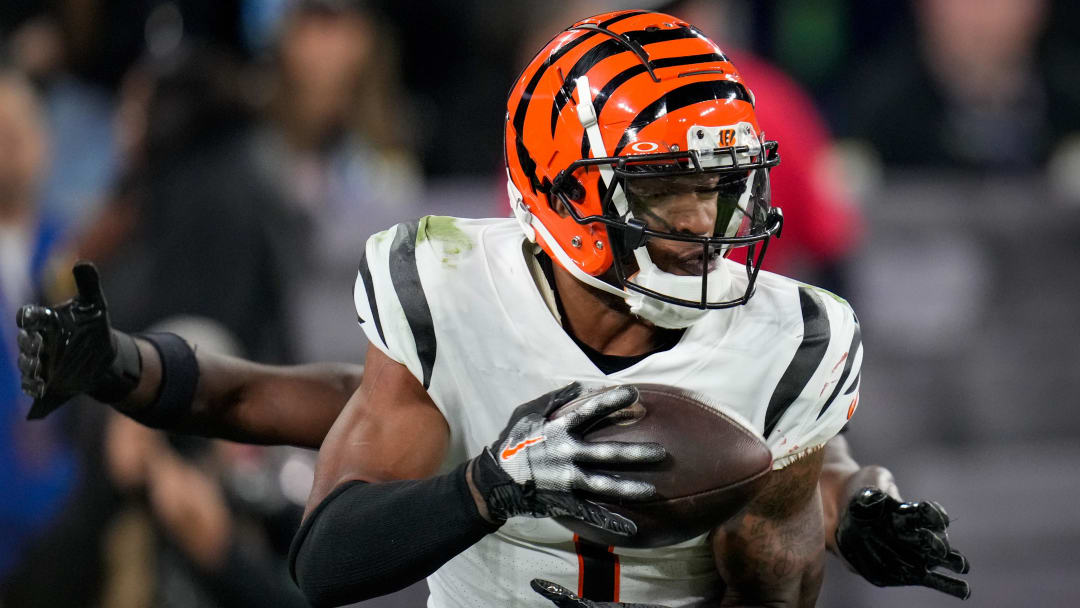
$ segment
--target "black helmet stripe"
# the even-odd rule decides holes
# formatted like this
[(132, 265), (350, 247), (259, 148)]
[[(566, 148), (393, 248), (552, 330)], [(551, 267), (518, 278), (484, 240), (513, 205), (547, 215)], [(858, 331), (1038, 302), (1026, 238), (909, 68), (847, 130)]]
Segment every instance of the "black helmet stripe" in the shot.
[[(597, 64), (609, 57), (631, 51), (623, 41), (613, 39), (597, 45), (580, 58), (566, 75), (562, 86), (555, 97), (551, 115), (551, 132), (554, 136), (558, 115), (570, 99), (579, 77), (586, 74)], [(628, 40), (643, 45), (695, 37), (695, 33), (687, 28), (644, 30), (626, 32), (620, 35)], [(653, 68), (664, 66), (661, 62), (666, 60), (649, 61)], [(634, 66), (643, 70), (649, 69), (644, 65)], [(722, 57), (719, 61), (726, 61)]]
[[(647, 72), (645, 65), (637, 65), (621, 72), (608, 81), (593, 100), (596, 115), (599, 116), (610, 96), (622, 85), (634, 77)], [(723, 62), (728, 61), (727, 57), (720, 53), (705, 54), (657, 59), (651, 62), (654, 68), (672, 67), (702, 63)], [(587, 158), (589, 151), (589, 142), (583, 131), (581, 146), (581, 158)], [(556, 115), (553, 108), (553, 122)]]
[[(595, 31), (586, 31), (586, 33), (561, 47), (558, 51), (554, 53), (538, 68), (529, 81), (514, 112), (513, 124), (516, 134), (516, 139), (515, 143), (520, 163), (534, 190), (540, 185), (535, 173), (536, 164), (529, 153), (522, 140), (522, 130), (530, 99), (542, 77), (550, 67), (570, 51), (581, 43), (597, 34)], [(616, 22), (648, 12), (641, 10), (632, 10), (617, 15), (600, 24), (601, 27), (607, 27)]]
[(692, 83), (672, 90), (644, 108), (631, 122), (611, 155), (618, 156), (623, 149), (639, 131), (668, 113), (690, 105), (706, 101), (738, 99), (749, 103), (750, 100), (746, 90), (741, 84), (727, 80), (710, 80)]
[[(633, 77), (646, 71), (644, 66), (639, 65), (624, 71), (614, 77), (605, 85), (593, 100), (596, 114), (599, 115), (611, 94), (620, 86)], [(658, 59), (651, 62), (654, 68), (659, 68), (692, 65), (700, 63), (724, 62), (729, 61), (723, 54), (705, 54)]]

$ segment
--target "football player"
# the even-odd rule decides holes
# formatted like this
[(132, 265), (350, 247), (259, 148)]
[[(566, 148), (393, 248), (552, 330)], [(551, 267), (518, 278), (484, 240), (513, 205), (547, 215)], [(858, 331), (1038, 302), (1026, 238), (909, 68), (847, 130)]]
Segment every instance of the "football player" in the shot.
[[(193, 350), (171, 334), (128, 335), (110, 329), (96, 270), (87, 263), (74, 268), (79, 295), (59, 307), (24, 306), (19, 315), (22, 385), (36, 398), (31, 417), (44, 415), (78, 393), (86, 393), (149, 425), (240, 440), (320, 447), (315, 483), (290, 556), (294, 577), (314, 605), (338, 605), (388, 593), (428, 576), (432, 607), (540, 605), (603, 606), (624, 599), (669, 607), (693, 604), (813, 606), (819, 590), (827, 546), (875, 585), (921, 584), (966, 597), (967, 583), (935, 570), (967, 571), (966, 559), (948, 545), (946, 513), (934, 502), (902, 503), (886, 469), (854, 465), (837, 434), (857, 408), (863, 352), (857, 319), (845, 301), (831, 294), (758, 269), (771, 238), (780, 234), (783, 217), (770, 201), (769, 172), (779, 161), (776, 143), (766, 139), (754, 115), (754, 96), (720, 48), (691, 25), (667, 15), (634, 9), (581, 20), (554, 38), (524, 70), (509, 96), (504, 146), (514, 218), (473, 220), (429, 216), (373, 235), (362, 253), (353, 299), (370, 344), (363, 373), (348, 364), (271, 367)], [(633, 478), (633, 468), (665, 458), (664, 446), (652, 443), (585, 443), (580, 434), (591, 422), (634, 403), (637, 382), (673, 385), (707, 395), (763, 435), (774, 456), (768, 484), (741, 514), (706, 535), (669, 547), (645, 550), (593, 545), (554, 522), (552, 516), (573, 517), (616, 534), (633, 535), (635, 523), (581, 497), (581, 490), (613, 500), (647, 499), (655, 488)], [(615, 464), (627, 472), (619, 478), (599, 474), (596, 466)], [(732, 248), (747, 248), (745, 265), (726, 260)]]

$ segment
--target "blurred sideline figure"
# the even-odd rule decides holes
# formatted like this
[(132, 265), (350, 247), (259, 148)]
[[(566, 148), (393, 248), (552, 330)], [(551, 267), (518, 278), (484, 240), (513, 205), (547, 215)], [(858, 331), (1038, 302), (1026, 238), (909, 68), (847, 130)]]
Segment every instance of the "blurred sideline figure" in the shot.
[[(265, 448), (187, 437), (171, 437), (114, 413), (106, 425), (104, 452), (108, 477), (126, 499), (106, 530), (104, 550), (108, 568), (101, 600), (103, 608), (183, 607), (188, 608), (302, 607), (308, 604), (289, 580), (285, 562), (289, 539), (299, 520), (310, 477), (297, 493), (281, 486), (290, 472), (280, 466), (284, 462), (311, 472), (314, 460), (284, 448)], [(186, 337), (197, 348), (225, 355), (239, 354), (237, 341), (219, 324), (195, 317), (176, 317), (152, 328), (156, 331), (171, 331)]]
[(1044, 0), (919, 0), (914, 3), (916, 35), (900, 30), (878, 53), (854, 68), (849, 89), (837, 102), (844, 111), (838, 114), (844, 136), (868, 141), (887, 168), (964, 169), (982, 174), (1027, 172), (1042, 169), (1063, 138), (1080, 130), (1080, 101), (1071, 70), (1060, 64), (1068, 58), (1051, 53), (1044, 43), (1050, 4)]
[(238, 339), (245, 352), (264, 361), (288, 361), (293, 357), (292, 334), (288, 311), (288, 288), (296, 273), (295, 261), (303, 247), (292, 206), (288, 204), (280, 175), (281, 167), (261, 153), (255, 111), (245, 92), (245, 73), (231, 55), (204, 45), (179, 46), (161, 56), (147, 55), (123, 81), (118, 112), (118, 137), (122, 150), (122, 173), (108, 203), (79, 242), (79, 254), (101, 260), (113, 278), (112, 313), (117, 325), (141, 330), (174, 315), (200, 315), (222, 324)]
[(62, 218), (74, 233), (91, 218), (102, 203), (116, 170), (117, 157), (112, 126), (114, 107), (111, 91), (77, 73), (73, 68), (84, 58), (79, 56), (80, 37), (87, 34), (74, 23), (65, 22), (57, 5), (47, 6), (42, 2), (38, 14), (19, 24), (4, 44), (12, 65), (26, 75), (39, 89), (50, 134), (50, 162), (41, 187), (42, 195), (41, 208), (50, 215)]
[[(19, 389), (15, 335), (5, 323), (0, 324), (0, 489), (0, 589), (4, 589), (29, 553), (29, 548), (55, 521), (78, 480), (79, 470), (63, 416), (38, 428), (28, 428), (18, 422), (28, 403)], [(61, 225), (47, 216), (40, 207), (42, 180), (47, 170), (49, 154), (43, 111), (29, 80), (9, 69), (0, 67), (0, 318), (6, 319), (14, 315), (20, 298), (45, 296), (42, 281), (49, 257), (62, 246)]]
[(356, 253), (371, 234), (382, 227), (421, 214), (423, 181), (413, 153), (413, 127), (408, 100), (399, 81), (399, 57), (393, 33), (367, 3), (356, 0), (298, 0), (284, 17), (273, 56), (272, 99), (269, 108), (270, 128), (263, 134), (262, 149), (275, 151), (284, 170), (283, 183), (307, 224), (307, 253), (299, 280), (291, 291), (297, 308), (306, 312), (294, 318), (301, 359), (359, 359), (364, 355), (359, 333), (343, 333), (338, 329), (356, 317), (340, 289), (356, 273)]

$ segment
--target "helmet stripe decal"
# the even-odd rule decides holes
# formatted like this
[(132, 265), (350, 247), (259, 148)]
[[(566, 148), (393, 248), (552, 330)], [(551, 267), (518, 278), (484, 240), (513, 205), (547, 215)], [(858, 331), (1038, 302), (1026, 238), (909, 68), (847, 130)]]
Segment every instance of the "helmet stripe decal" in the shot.
[(515, 111), (512, 123), (515, 130), (515, 144), (519, 162), (525, 174), (529, 179), (531, 188), (535, 193), (540, 184), (535, 172), (536, 164), (524, 144), (522, 137), (522, 132), (525, 118), (531, 97), (540, 80), (549, 67), (582, 42), (596, 34), (592, 32), (588, 32), (566, 44), (548, 58), (537, 70), (533, 75), (522, 94), (521, 99)]
[(768, 438), (783, 415), (799, 396), (821, 363), (828, 348), (831, 336), (829, 319), (825, 308), (808, 289), (800, 287), (798, 291), (804, 324), (802, 340), (791, 362), (785, 371), (773, 393), (766, 411), (763, 436)]
[[(646, 71), (644, 66), (635, 66), (615, 76), (605, 85), (594, 99), (595, 111), (599, 115), (609, 96), (620, 86), (633, 77)], [(727, 62), (727, 58), (721, 54), (705, 54), (658, 59), (651, 62), (655, 68), (660, 68), (691, 65), (700, 63)]]
[[(518, 105), (514, 113), (513, 124), (516, 134), (516, 148), (521, 166), (527, 176), (534, 193), (540, 184), (535, 172), (536, 164), (529, 153), (522, 140), (522, 130), (530, 99), (542, 77), (552, 65), (581, 43), (597, 34), (595, 31), (586, 31), (585, 34), (567, 43), (556, 52), (547, 58), (530, 79), (522, 94)], [(615, 16), (600, 24), (604, 28), (625, 19), (646, 13), (648, 11), (632, 10)]]
[[(523, 125), (526, 112), (530, 99), (544, 73), (567, 53), (584, 41), (596, 35), (597, 31), (586, 31), (585, 34), (567, 43), (546, 59), (533, 75), (523, 92), (518, 106), (515, 110), (513, 124), (519, 132)], [(637, 10), (624, 13), (616, 16), (600, 24), (603, 28), (621, 20), (645, 13), (646, 11)]]
[(693, 104), (707, 101), (729, 99), (738, 99), (749, 103), (749, 97), (745, 88), (741, 84), (726, 80), (713, 80), (692, 83), (675, 89), (667, 93), (642, 110), (627, 128), (611, 156), (618, 156), (622, 150), (640, 130), (668, 113)]
[[(644, 65), (637, 65), (621, 72), (608, 81), (593, 100), (595, 111), (598, 117), (610, 96), (617, 88), (634, 77), (647, 72)], [(658, 59), (651, 62), (654, 68), (662, 68), (696, 64), (701, 63), (724, 62), (729, 60), (722, 54), (711, 53), (696, 55)], [(583, 158), (588, 158), (588, 142), (583, 135), (581, 153)], [(553, 109), (552, 128), (552, 133), (554, 136), (555, 118), (556, 109)]]
[[(566, 75), (561, 89), (556, 93), (551, 116), (551, 131), (554, 135), (558, 115), (569, 100), (574, 89), (577, 78), (588, 73), (596, 64), (609, 57), (624, 53), (631, 52), (624, 42), (617, 40), (609, 40), (594, 47), (579, 59)], [(627, 39), (643, 45), (695, 37), (691, 30), (684, 28), (672, 29), (652, 31), (644, 30), (627, 32), (621, 35)], [(664, 60), (649, 60), (652, 67), (664, 67), (659, 63)], [(640, 65), (641, 70), (647, 70), (646, 66)], [(727, 60), (722, 57), (719, 61)]]

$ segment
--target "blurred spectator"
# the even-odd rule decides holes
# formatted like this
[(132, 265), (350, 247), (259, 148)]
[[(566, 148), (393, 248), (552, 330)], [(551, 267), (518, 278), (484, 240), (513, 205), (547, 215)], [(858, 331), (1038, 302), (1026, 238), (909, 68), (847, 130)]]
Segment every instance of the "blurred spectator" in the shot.
[(1072, 83), (1053, 75), (1060, 73), (1061, 55), (1048, 53), (1044, 40), (1050, 4), (1044, 0), (918, 0), (914, 3), (916, 28), (915, 36), (901, 29), (856, 71), (841, 101), (845, 110), (839, 113), (843, 134), (870, 142), (888, 167), (926, 167), (984, 171), (1027, 171), (1041, 168), (1063, 137), (1080, 129), (1080, 100)]
[(358, 360), (364, 351), (361, 331), (343, 332), (343, 328), (356, 328), (349, 290), (367, 237), (373, 232), (425, 212), (419, 203), (423, 183), (412, 152), (413, 123), (408, 117), (409, 102), (401, 90), (396, 45), (389, 29), (360, 1), (302, 0), (285, 16), (275, 54), (276, 88), (270, 110), (274, 136), (263, 148), (281, 152), (288, 184), (310, 226), (308, 266), (296, 287), (295, 306), (304, 313), (296, 318), (302, 358)]
[(406, 216), (401, 208), (414, 205), (422, 185), (412, 153), (412, 123), (408, 119), (408, 102), (400, 88), (396, 44), (386, 27), (358, 1), (302, 0), (286, 17), (276, 52), (277, 90), (271, 108), (272, 119), (285, 145), (293, 194), (315, 222), (316, 254), (326, 262), (346, 261), (353, 267), (358, 260), (359, 250), (369, 233)]
[[(568, 21), (561, 21), (555, 29), (544, 26), (543, 17), (564, 8), (563, 2), (493, 2), (489, 0), (463, 0), (428, 2), (403, 2), (392, 0), (378, 0), (370, 3), (379, 7), (396, 25), (401, 35), (403, 74), (412, 102), (417, 106), (416, 135), (425, 173), (429, 178), (485, 177), (495, 170), (501, 171), (503, 158), (502, 135), (506, 96), (513, 81), (524, 67), (526, 58), (515, 52), (525, 44), (527, 53), (536, 51), (557, 31), (586, 13), (580, 13)], [(527, 38), (537, 35), (545, 37), (532, 45)]]
[[(264, 457), (267, 449), (180, 437), (180, 450), (162, 434), (117, 414), (111, 415), (106, 431), (107, 470), (113, 483), (130, 499), (105, 530), (107, 560), (110, 565), (103, 591), (103, 603), (135, 607), (220, 608), (288, 608), (308, 605), (289, 577), (286, 563), (288, 543), (272, 544), (267, 525), (280, 523), (240, 502), (221, 478), (237, 467), (260, 470), (274, 465)], [(267, 501), (254, 507), (275, 507), (274, 516), (286, 518), (288, 538), (298, 528), (302, 505), (291, 502), (284, 504)]]
[(39, 204), (41, 180), (46, 170), (48, 154), (43, 112), (29, 82), (15, 72), (4, 71), (0, 73), (0, 317), (6, 321), (0, 324), (0, 460), (0, 548), (0, 582), (9, 576), (28, 544), (40, 535), (56, 518), (75, 483), (78, 473), (73, 451), (63, 435), (60, 418), (29, 427), (21, 422), (29, 408), (29, 399), (21, 394), (16, 355), (15, 327), (11, 322), (19, 305), (42, 296), (41, 276), (48, 256), (60, 243), (60, 226), (40, 213)]
[[(314, 471), (314, 454), (288, 448), (266, 448), (180, 436), (169, 437), (113, 412), (106, 425), (104, 452), (107, 476), (128, 500), (105, 530), (108, 571), (102, 594), (105, 606), (208, 608), (300, 607), (308, 605), (289, 577), (286, 560), (289, 542), (297, 527)], [(153, 330), (175, 332), (202, 349), (237, 355), (237, 343), (223, 327), (205, 319), (173, 318)]]
[(102, 262), (114, 322), (121, 327), (138, 330), (176, 314), (201, 315), (224, 325), (252, 357), (266, 361), (290, 361), (292, 354), (286, 299), (298, 242), (277, 168), (260, 152), (243, 73), (229, 56), (203, 47), (179, 47), (163, 56), (150, 56), (127, 77), (121, 94), (118, 135), (123, 153), (124, 173), (106, 209), (81, 241), (80, 255)]
[(73, 49), (70, 29), (65, 30), (52, 15), (45, 13), (23, 22), (12, 32), (4, 47), (12, 63), (32, 80), (41, 92), (46, 120), (49, 126), (51, 163), (42, 185), (42, 208), (47, 212), (63, 219), (73, 231), (96, 212), (116, 171), (116, 158), (112, 125), (113, 101), (111, 94), (104, 88), (75, 74), (68, 66)]

